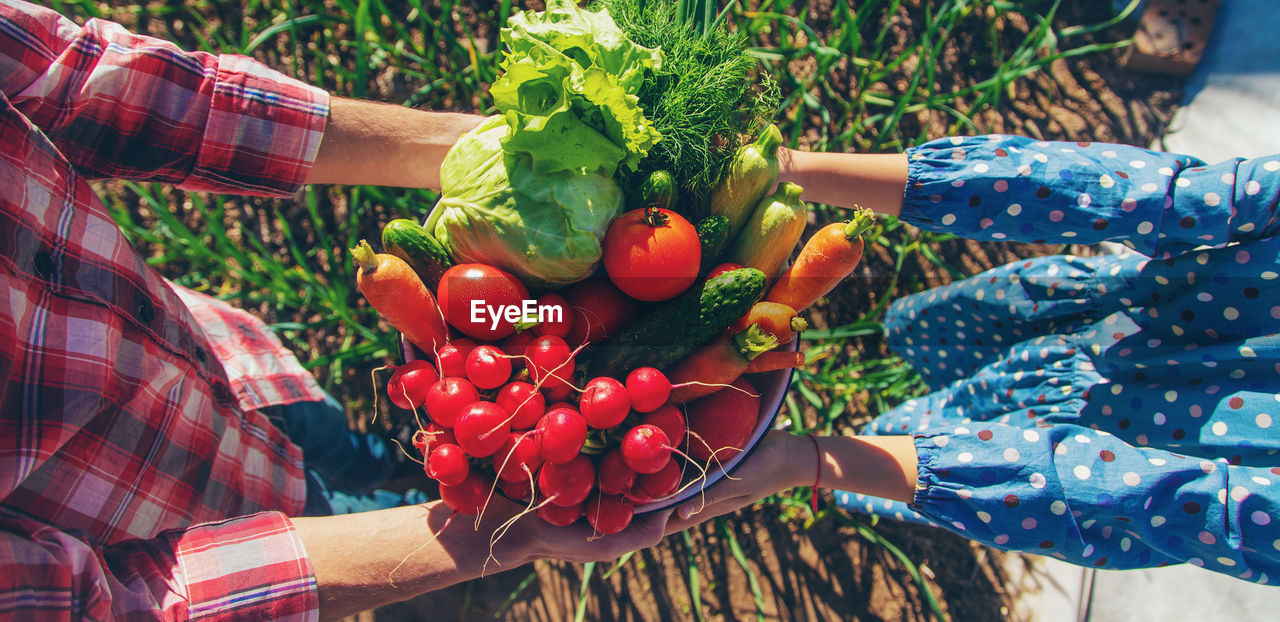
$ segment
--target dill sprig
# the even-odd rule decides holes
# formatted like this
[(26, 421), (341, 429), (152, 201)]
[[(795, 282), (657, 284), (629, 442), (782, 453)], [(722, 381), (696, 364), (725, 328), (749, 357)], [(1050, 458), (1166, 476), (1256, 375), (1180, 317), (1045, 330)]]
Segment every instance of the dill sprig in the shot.
[(723, 22), (707, 22), (712, 4), (705, 0), (694, 10), (688, 10), (689, 2), (678, 3), (667, 0), (603, 0), (603, 4), (622, 31), (638, 45), (661, 48), (664, 54), (664, 68), (649, 75), (637, 95), (647, 117), (664, 136), (641, 162), (639, 170), (621, 180), (624, 188), (636, 188), (653, 170), (669, 170), (681, 190), (677, 208), (689, 216), (702, 216), (711, 189), (726, 170), (734, 152), (746, 137), (753, 137), (774, 119), (779, 102), (779, 87), (766, 73), (758, 71), (759, 62), (747, 53), (748, 35), (727, 29)]

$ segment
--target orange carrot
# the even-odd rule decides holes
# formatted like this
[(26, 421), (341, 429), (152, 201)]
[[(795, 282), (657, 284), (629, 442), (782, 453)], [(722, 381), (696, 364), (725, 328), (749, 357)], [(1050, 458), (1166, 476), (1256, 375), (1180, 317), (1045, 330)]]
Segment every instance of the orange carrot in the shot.
[(788, 305), (776, 302), (759, 301), (747, 313), (736, 321), (730, 329), (733, 334), (741, 333), (753, 324), (757, 324), (765, 332), (774, 336), (779, 344), (789, 343), (797, 332), (801, 332), (807, 329), (807, 323), (803, 318), (799, 317), (794, 309)]
[(351, 249), (352, 256), (358, 267), (357, 285), (368, 301), (391, 325), (404, 334), (407, 339), (424, 352), (433, 352), (447, 341), (447, 330), (440, 310), (434, 296), (410, 266), (400, 258), (393, 255), (375, 253), (366, 240), (361, 240), (355, 248)]
[(745, 372), (751, 360), (777, 346), (777, 340), (753, 323), (747, 330), (737, 334), (727, 331), (711, 342), (700, 347), (664, 372), (672, 386), (670, 400), (676, 404), (683, 404), (715, 392), (732, 384)]
[(798, 311), (805, 309), (824, 296), (852, 272), (862, 258), (864, 246), (861, 236), (874, 222), (874, 215), (870, 210), (858, 207), (849, 223), (832, 223), (822, 228), (809, 239), (799, 253), (795, 261), (782, 275), (765, 296), (766, 301), (783, 303)]
[(803, 367), (805, 363), (805, 354), (799, 351), (779, 350), (772, 350), (761, 354), (749, 362), (744, 373), (750, 374), (767, 372), (782, 369)]

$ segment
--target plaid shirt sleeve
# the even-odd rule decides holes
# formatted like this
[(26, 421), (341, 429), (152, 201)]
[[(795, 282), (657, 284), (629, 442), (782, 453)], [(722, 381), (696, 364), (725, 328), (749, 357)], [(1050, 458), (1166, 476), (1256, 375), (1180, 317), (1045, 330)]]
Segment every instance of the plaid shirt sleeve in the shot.
[(0, 0), (0, 89), (15, 107), (46, 133), (79, 171), (89, 178), (121, 178), (173, 183), (184, 189), (284, 197), (299, 190), (318, 151), (328, 113), (329, 97), (324, 90), (303, 84), (244, 56), (183, 51), (168, 42), (132, 33), (117, 24), (93, 18), (80, 27), (52, 10), (16, 0)]
[(318, 615), (318, 600), (314, 576), (300, 540), (284, 514), (268, 512), (166, 532), (148, 540), (129, 540), (98, 549), (76, 535), (6, 511), (0, 511), (0, 559), (6, 559), (0, 578), (0, 617), (20, 615), (28, 619), (146, 619), (231, 621), (236, 620), (315, 620)]

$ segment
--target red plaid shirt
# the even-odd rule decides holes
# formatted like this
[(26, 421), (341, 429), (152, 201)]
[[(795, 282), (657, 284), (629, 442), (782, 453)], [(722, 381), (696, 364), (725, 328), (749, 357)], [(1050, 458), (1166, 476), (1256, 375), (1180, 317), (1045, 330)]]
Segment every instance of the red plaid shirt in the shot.
[(317, 590), (308, 560), (287, 516), (301, 511), (306, 493), (300, 452), (256, 408), (322, 397), (319, 387), (261, 322), (242, 312), (164, 281), (129, 244), (85, 180), (116, 177), (175, 183), (184, 189), (286, 196), (298, 190), (316, 154), (328, 112), (328, 96), (243, 57), (182, 52), (169, 43), (131, 34), (116, 24), (91, 19), (83, 28), (47, 9), (13, 0), (0, 0), (0, 617), (199, 617), (252, 619), (315, 618)]

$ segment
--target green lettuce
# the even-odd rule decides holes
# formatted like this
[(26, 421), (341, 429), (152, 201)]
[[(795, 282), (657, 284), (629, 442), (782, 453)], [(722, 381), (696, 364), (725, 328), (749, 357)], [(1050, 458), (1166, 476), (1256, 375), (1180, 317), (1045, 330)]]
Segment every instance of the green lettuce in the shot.
[(441, 165), (441, 198), (428, 217), (427, 228), (450, 252), (455, 261), (484, 263), (508, 270), (535, 289), (552, 289), (582, 280), (596, 271), (601, 255), (600, 239), (624, 205), (622, 192), (613, 178), (620, 168), (633, 171), (661, 136), (639, 106), (636, 94), (650, 70), (661, 66), (662, 52), (631, 43), (606, 12), (582, 11), (571, 0), (548, 0), (546, 12), (523, 12), (512, 17), (501, 35), (505, 50), (501, 76), (489, 90), (500, 113), (457, 141)]
[(564, 171), (545, 173), (535, 171), (531, 157), (525, 153), (509, 153), (501, 145), (509, 130), (504, 117), (496, 114), (462, 137), (444, 159), (441, 169), (442, 190), (440, 199), (428, 217), (426, 227), (450, 252), (455, 261), (485, 263), (512, 272), (533, 289), (553, 289), (585, 279), (597, 269), (601, 254), (600, 242), (611, 220), (622, 210), (623, 196), (619, 186), (607, 174)]
[(529, 153), (538, 172), (574, 171), (589, 172), (596, 166), (605, 175), (613, 175), (619, 165), (633, 171), (661, 136), (639, 106), (637, 94), (644, 81), (646, 72), (661, 67), (662, 52), (635, 44), (620, 30), (608, 13), (583, 10), (570, 0), (550, 0), (544, 12), (526, 11), (513, 16), (500, 34), (505, 50), (501, 76), (490, 88), (496, 107), (505, 115), (512, 132), (503, 145), (508, 151)]

